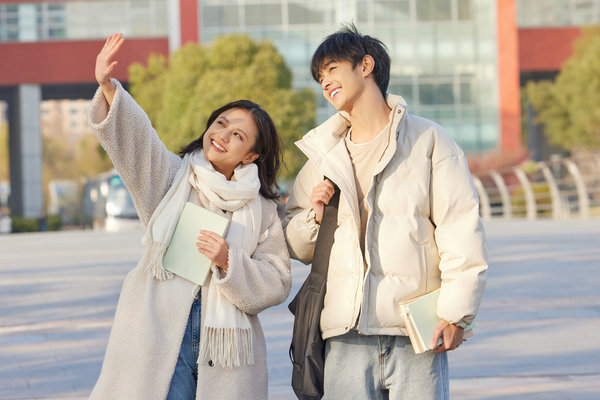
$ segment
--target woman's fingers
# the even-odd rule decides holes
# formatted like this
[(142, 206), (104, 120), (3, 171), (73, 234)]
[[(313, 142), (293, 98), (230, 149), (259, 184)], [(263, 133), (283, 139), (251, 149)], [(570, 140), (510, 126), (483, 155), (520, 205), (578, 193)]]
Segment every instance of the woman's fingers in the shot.
[(115, 34), (108, 37), (103, 47), (97, 56), (95, 72), (96, 78), (99, 84), (103, 84), (108, 82), (118, 62), (112, 60), (126, 39), (122, 38), (122, 34)]
[(200, 252), (206, 256), (218, 266), (225, 270), (228, 270), (228, 246), (225, 239), (213, 232), (201, 230), (200, 232), (200, 236), (197, 237), (198, 241), (196, 244)]
[(109, 46), (109, 51), (108, 56), (109, 60), (111, 58), (117, 53), (124, 42), (125, 41), (121, 34), (119, 34), (114, 37)]

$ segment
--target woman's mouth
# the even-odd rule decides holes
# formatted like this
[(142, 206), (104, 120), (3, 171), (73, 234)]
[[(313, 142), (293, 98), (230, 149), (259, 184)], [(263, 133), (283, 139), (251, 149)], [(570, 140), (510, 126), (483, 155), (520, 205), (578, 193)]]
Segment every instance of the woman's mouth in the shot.
[(217, 150), (221, 152), (226, 152), (226, 149), (218, 144), (217, 142), (212, 139), (211, 140), (211, 145)]

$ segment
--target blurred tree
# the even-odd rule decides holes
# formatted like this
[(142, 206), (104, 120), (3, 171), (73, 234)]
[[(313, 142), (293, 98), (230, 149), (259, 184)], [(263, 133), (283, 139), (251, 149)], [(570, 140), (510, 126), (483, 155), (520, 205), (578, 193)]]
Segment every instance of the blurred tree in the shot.
[(541, 81), (537, 83), (529, 82), (526, 87), (526, 95), (537, 113), (538, 117), (536, 122), (544, 124), (545, 133), (550, 143), (569, 149), (582, 146), (600, 146), (600, 27), (584, 28), (581, 37), (576, 41), (574, 54), (564, 65), (554, 82), (546, 81)]
[(5, 123), (0, 123), (0, 181), (9, 181), (9, 153), (8, 130), (8, 125)]
[(312, 89), (292, 90), (291, 85), (292, 75), (284, 60), (272, 43), (264, 41), (257, 43), (247, 35), (233, 34), (217, 38), (209, 47), (190, 43), (171, 54), (168, 62), (163, 56), (155, 55), (149, 57), (147, 65), (135, 64), (128, 69), (131, 94), (146, 112), (162, 140), (170, 151), (176, 152), (183, 146), (201, 135), (206, 128), (206, 122), (212, 111), (229, 102), (240, 99), (247, 99), (257, 103), (270, 114), (282, 138), (283, 146), (283, 159), (286, 166), (280, 171), (280, 178), (285, 179), (293, 178), (306, 160), (292, 143), (314, 126), (316, 101)]
[(112, 163), (106, 155), (93, 134), (83, 135), (77, 142), (70, 142), (66, 137), (61, 135), (53, 136), (42, 136), (43, 154), (42, 172), (43, 178), (44, 195), (47, 204), (48, 194), (48, 183), (53, 180), (73, 180), (78, 181), (82, 178), (89, 177), (93, 177), (112, 168)]

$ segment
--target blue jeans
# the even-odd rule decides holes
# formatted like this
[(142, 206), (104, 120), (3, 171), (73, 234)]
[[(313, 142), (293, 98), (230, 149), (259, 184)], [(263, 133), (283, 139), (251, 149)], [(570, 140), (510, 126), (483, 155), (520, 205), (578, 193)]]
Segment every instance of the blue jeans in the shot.
[(193, 301), (186, 329), (181, 346), (177, 362), (168, 393), (167, 400), (195, 400), (197, 381), (198, 370), (197, 361), (199, 354), (199, 350), (201, 310), (201, 297), (199, 292), (197, 298)]
[(378, 335), (370, 336), (360, 335), (357, 331), (353, 330), (344, 335), (327, 339), (325, 353), (324, 400), (347, 399), (359, 400), (386, 399), (428, 400), (449, 399), (449, 384), (447, 354), (442, 353), (438, 355), (431, 351), (416, 355), (408, 337)]

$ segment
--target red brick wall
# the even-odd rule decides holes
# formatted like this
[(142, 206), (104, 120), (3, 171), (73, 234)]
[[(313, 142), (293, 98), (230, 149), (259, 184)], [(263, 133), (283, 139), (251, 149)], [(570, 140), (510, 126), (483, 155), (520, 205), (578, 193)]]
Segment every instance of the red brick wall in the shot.
[(519, 29), (519, 62), (521, 71), (558, 71), (566, 60), (573, 54), (573, 42), (580, 36), (581, 32), (579, 27), (565, 27), (563, 28), (525, 28)]
[[(104, 44), (104, 40), (90, 40), (88, 41), (51, 41), (27, 43), (21, 42), (14, 42), (0, 43), (0, 52), (2, 60), (0, 64), (0, 85), (15, 85), (23, 83), (55, 84), (62, 83), (88, 83), (95, 82), (94, 73), (94, 68), (96, 56)], [(135, 62), (145, 62), (151, 52), (168, 54), (168, 41), (165, 37), (157, 39), (130, 39), (126, 41), (121, 49), (117, 60), (120, 64), (116, 67), (115, 78), (126, 81), (128, 66)]]

